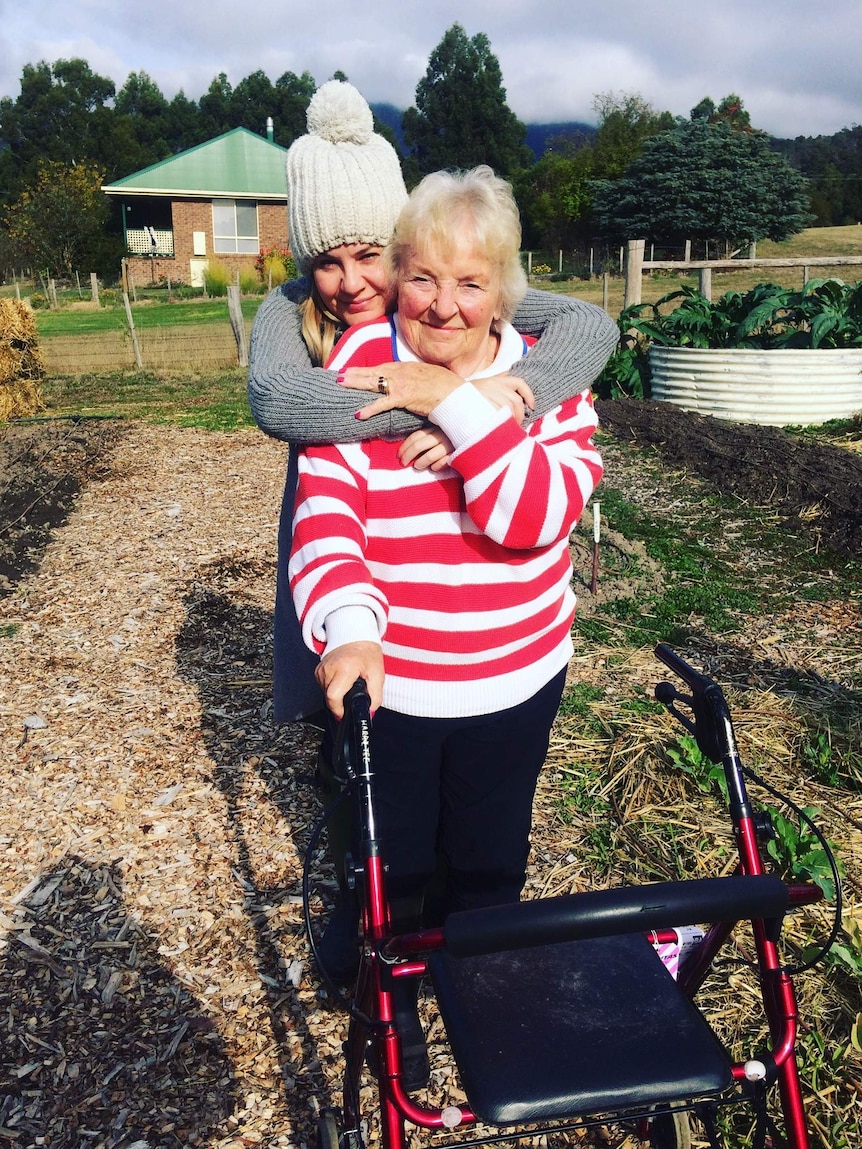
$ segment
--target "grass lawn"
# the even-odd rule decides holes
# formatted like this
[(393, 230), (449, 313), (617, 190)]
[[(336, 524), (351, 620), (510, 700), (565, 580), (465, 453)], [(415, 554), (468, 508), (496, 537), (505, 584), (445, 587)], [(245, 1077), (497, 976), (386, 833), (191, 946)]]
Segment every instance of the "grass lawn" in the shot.
[[(132, 307), (135, 326), (140, 329), (210, 323), (224, 324), (228, 319), (227, 299), (208, 299), (182, 302), (164, 302), (142, 301)], [(56, 311), (40, 310), (36, 312), (36, 324), (40, 337), (48, 339), (54, 336), (79, 335), (112, 331), (126, 326), (126, 314), (122, 304), (97, 309), (69, 308)], [(253, 319), (263, 297), (246, 297), (241, 300), (243, 315), (247, 320)]]
[(49, 375), (42, 382), (42, 392), (48, 417), (70, 416), (127, 418), (221, 431), (255, 426), (248, 404), (246, 389), (246, 369), (236, 368), (210, 372), (180, 372), (124, 371), (78, 375)]

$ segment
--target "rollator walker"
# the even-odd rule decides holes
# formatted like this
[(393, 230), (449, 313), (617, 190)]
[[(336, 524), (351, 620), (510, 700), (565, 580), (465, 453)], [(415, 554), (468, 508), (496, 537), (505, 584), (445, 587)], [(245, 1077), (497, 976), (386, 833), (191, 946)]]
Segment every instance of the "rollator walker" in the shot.
[[(335, 756), (358, 819), (359, 854), (351, 865), (362, 908), (362, 944), (358, 977), (347, 1004), (349, 1019), (341, 1109), (325, 1109), (317, 1118), (318, 1149), (362, 1149), (369, 1115), (360, 1113), (360, 1084), (369, 1064), (375, 1067), (383, 1149), (404, 1149), (407, 1124), (437, 1133), (433, 1145), (494, 1143), (615, 1123), (655, 1149), (687, 1149), (692, 1114), (708, 1143), (719, 1148), (719, 1116), (726, 1105), (747, 1104), (752, 1113), (751, 1145), (809, 1149), (795, 1050), (799, 1018), (792, 977), (779, 949), (785, 914), (823, 897), (817, 884), (787, 882), (765, 870), (763, 851), (771, 830), (769, 815), (755, 812), (749, 799), (728, 707), (720, 687), (661, 644), (655, 654), (689, 689), (686, 694), (666, 680), (656, 687), (656, 697), (694, 734), (702, 754), (723, 767), (739, 864), (731, 876), (626, 886), (453, 913), (441, 927), (393, 935), (386, 893), (386, 844), (377, 834), (369, 700), (361, 679), (348, 693)], [(431, 983), (466, 1102), (433, 1107), (418, 1100), (404, 1088), (400, 1039), (394, 1022), (393, 985), (399, 978), (425, 978)], [(733, 930), (749, 930), (769, 1041), (740, 1061), (733, 1058), (695, 1004), (696, 995)], [(682, 935), (687, 941), (674, 976), (661, 959), (661, 947), (676, 945)]]

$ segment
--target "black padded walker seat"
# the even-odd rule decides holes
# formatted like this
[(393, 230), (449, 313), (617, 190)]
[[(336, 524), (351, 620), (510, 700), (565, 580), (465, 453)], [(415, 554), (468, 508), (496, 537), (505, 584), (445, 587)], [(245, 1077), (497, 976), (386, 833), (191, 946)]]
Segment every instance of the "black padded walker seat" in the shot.
[(441, 950), (430, 957), (429, 968), (447, 1033), (470, 1106), (481, 1120), (496, 1125), (520, 1124), (580, 1116), (618, 1113), (664, 1102), (717, 1096), (733, 1082), (728, 1055), (697, 1009), (683, 996), (648, 940), (641, 933), (573, 941), (465, 958), (453, 958)]

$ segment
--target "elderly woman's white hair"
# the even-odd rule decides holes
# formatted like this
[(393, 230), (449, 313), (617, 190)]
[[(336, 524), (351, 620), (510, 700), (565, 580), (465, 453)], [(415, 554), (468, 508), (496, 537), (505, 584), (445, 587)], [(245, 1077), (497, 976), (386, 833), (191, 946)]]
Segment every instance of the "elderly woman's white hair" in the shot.
[(496, 267), (500, 275), (500, 296), (499, 319), (511, 320), (527, 289), (527, 280), (520, 258), (521, 229), (519, 213), (510, 184), (495, 175), (490, 167), (483, 165), (469, 170), (457, 172), (439, 171), (426, 176), (411, 193), (397, 220), (394, 236), (385, 253), (390, 274), (397, 283), (413, 251), (435, 251), (447, 257), (458, 239), (470, 238), (478, 252)]

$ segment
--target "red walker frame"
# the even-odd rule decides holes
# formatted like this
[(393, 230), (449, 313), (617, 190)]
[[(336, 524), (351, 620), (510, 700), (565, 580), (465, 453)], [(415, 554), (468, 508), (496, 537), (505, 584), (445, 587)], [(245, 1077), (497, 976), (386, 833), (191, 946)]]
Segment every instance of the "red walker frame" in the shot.
[[(787, 1149), (810, 1149), (795, 1053), (798, 1013), (792, 978), (782, 965), (777, 943), (783, 911), (820, 900), (823, 892), (814, 884), (786, 884), (766, 874), (759, 846), (766, 829), (750, 805), (727, 704), (719, 687), (662, 644), (655, 653), (691, 689), (691, 696), (680, 694), (666, 681), (656, 689), (656, 697), (695, 733), (702, 753), (724, 766), (731, 817), (739, 858), (736, 877), (623, 887), (452, 915), (443, 927), (393, 937), (385, 888), (385, 845), (378, 840), (375, 821), (373, 764), (371, 760), (369, 699), (360, 680), (346, 697), (342, 759), (352, 787), (359, 825), (360, 857), (354, 873), (363, 891), (363, 944), (359, 975), (351, 998), (342, 1111), (326, 1110), (317, 1121), (320, 1149), (362, 1149), (359, 1085), (369, 1044), (375, 1045), (383, 1149), (404, 1149), (406, 1122), (428, 1129), (466, 1129), (479, 1121), (471, 1106), (432, 1108), (413, 1100), (403, 1086), (400, 1040), (395, 1026), (391, 987), (393, 979), (425, 975), (436, 954), (454, 955), (454, 959), (576, 939), (616, 936), (640, 931), (659, 944), (677, 936), (670, 927), (681, 922), (712, 922), (700, 944), (681, 961), (676, 992), (691, 1000), (738, 920), (751, 920), (762, 998), (771, 1038), (770, 1049), (743, 1063), (730, 1064), (732, 1101), (777, 1083)], [(564, 1129), (607, 1121), (635, 1121), (639, 1136), (652, 1137), (652, 1145), (677, 1146), (673, 1114), (680, 1101), (650, 1098), (631, 1112), (605, 1108), (594, 1116), (579, 1111), (570, 1121), (553, 1121), (549, 1128)], [(512, 1133), (452, 1142), (467, 1144), (514, 1139)], [(695, 721), (682, 717), (674, 706), (679, 701), (691, 709)], [(701, 1110), (699, 1097), (683, 1102), (682, 1108)]]

